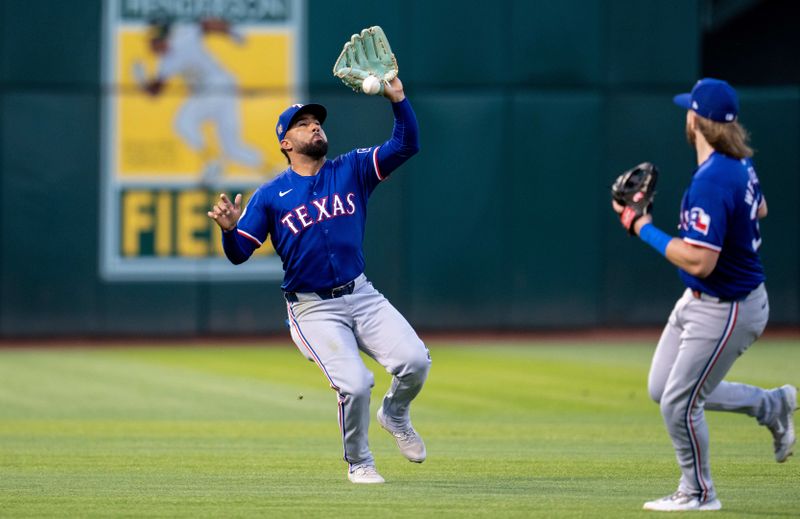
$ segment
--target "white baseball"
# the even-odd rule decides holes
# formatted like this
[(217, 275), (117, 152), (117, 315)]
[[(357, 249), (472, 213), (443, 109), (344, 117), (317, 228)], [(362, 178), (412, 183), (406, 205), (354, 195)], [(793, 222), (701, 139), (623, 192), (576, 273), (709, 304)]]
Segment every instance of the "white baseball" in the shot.
[(362, 84), (362, 88), (363, 92), (369, 95), (373, 95), (377, 94), (380, 90), (381, 85), (381, 81), (376, 77), (371, 75), (363, 80)]

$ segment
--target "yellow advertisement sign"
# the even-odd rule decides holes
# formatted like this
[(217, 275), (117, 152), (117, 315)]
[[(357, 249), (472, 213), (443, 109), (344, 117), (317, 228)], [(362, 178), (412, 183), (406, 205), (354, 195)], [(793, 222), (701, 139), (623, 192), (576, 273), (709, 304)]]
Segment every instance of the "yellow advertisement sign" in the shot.
[(101, 263), (103, 276), (110, 280), (197, 280), (238, 278), (281, 279), (283, 269), (268, 242), (245, 264), (234, 268), (223, 256), (219, 227), (205, 215), (220, 193), (248, 195), (287, 167), (276, 141), (274, 127), (281, 110), (298, 100), (304, 88), (304, 3), (300, 0), (109, 0), (104, 4), (104, 84), (103, 115), (102, 228)]

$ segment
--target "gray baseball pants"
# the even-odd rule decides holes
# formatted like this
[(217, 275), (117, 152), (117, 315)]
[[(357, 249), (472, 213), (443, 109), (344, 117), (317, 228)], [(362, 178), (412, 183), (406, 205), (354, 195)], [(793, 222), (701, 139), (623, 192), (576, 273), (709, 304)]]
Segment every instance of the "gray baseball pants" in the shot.
[(372, 284), (362, 273), (355, 281), (353, 293), (336, 298), (323, 300), (315, 293), (297, 293), (298, 302), (287, 303), (288, 315), (292, 339), (303, 355), (317, 364), (338, 396), (339, 424), (343, 440), (344, 458), (351, 466), (375, 463), (368, 444), (369, 412), (371, 389), (374, 385), (374, 377), (364, 364), (359, 354), (361, 350), (383, 366), (394, 378), (382, 402), (384, 415), (390, 423), (400, 429), (410, 422), (409, 405), (421, 389), (427, 377), (431, 362), (428, 350), (407, 321)]
[(703, 294), (697, 299), (688, 288), (677, 302), (664, 329), (653, 357), (649, 376), (648, 387), (651, 398), (660, 404), (660, 409), (673, 444), (682, 473), (678, 489), (705, 501), (715, 499), (716, 493), (710, 474), (708, 427), (704, 415), (704, 409), (742, 413), (755, 418), (761, 426), (773, 423), (782, 408), (782, 395), (779, 389), (770, 391), (754, 386), (723, 381), (734, 362), (762, 333), (767, 323), (769, 310), (767, 293), (763, 283), (740, 302), (721, 302), (717, 299)]

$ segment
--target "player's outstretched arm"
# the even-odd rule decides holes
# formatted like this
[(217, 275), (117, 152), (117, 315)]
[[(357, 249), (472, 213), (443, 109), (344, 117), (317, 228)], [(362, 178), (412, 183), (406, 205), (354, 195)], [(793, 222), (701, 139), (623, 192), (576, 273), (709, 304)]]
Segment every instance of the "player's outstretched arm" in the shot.
[(383, 95), (392, 101), (392, 108), (394, 116), (394, 123), (391, 138), (379, 147), (377, 154), (377, 161), (379, 165), (380, 175), (384, 178), (410, 158), (419, 152), (420, 147), (419, 140), (419, 129), (415, 114), (408, 99), (404, 95), (402, 85), (399, 79), (395, 78), (386, 87)]
[(390, 100), (391, 102), (395, 103), (403, 101), (405, 98), (402, 82), (400, 81), (399, 77), (396, 77), (392, 80), (384, 84), (384, 89), (383, 96)]

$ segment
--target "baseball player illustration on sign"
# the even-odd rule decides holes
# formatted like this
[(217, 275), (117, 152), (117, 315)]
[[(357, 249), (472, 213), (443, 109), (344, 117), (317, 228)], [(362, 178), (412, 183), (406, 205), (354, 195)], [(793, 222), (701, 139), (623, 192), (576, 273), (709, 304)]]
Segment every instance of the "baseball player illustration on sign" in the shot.
[[(219, 19), (205, 19), (197, 23), (174, 23), (164, 20), (153, 21), (149, 36), (150, 49), (160, 57), (157, 74), (148, 80), (142, 63), (135, 61), (133, 73), (138, 85), (149, 94), (155, 96), (161, 93), (168, 79), (177, 75), (183, 78), (191, 93), (179, 109), (175, 119), (175, 129), (187, 145), (203, 158), (202, 184), (207, 185), (216, 185), (223, 175), (224, 161), (234, 161), (254, 169), (260, 168), (263, 162), (261, 152), (242, 142), (237, 96), (239, 91), (235, 77), (221, 66), (205, 47), (203, 40), (204, 35), (211, 33), (225, 34), (239, 44), (244, 42), (243, 36), (234, 30), (226, 21)], [(214, 156), (202, 132), (202, 125), (208, 121), (214, 124), (224, 156)]]
[(710, 474), (709, 434), (703, 410), (736, 412), (749, 415), (772, 432), (775, 460), (782, 463), (791, 455), (795, 441), (793, 416), (798, 392), (791, 384), (770, 390), (723, 380), (737, 358), (762, 335), (768, 320), (769, 304), (759, 252), (762, 241), (758, 221), (767, 215), (767, 207), (752, 161), (747, 132), (737, 121), (739, 106), (736, 91), (725, 81), (709, 78), (698, 81), (690, 93), (677, 95), (673, 102), (687, 110), (685, 134), (696, 151), (698, 165), (681, 202), (678, 239), (656, 228), (648, 211), (653, 198), (657, 169), (647, 162), (621, 175), (612, 187), (613, 207), (620, 215), (623, 226), (676, 265), (686, 290), (674, 306), (654, 354), (648, 380), (649, 394), (659, 405), (680, 466), (681, 476), (676, 493), (644, 504), (644, 509), (659, 511), (719, 510), (722, 506)]
[[(430, 368), (430, 353), (407, 321), (372, 285), (364, 275), (365, 262), (362, 248), (366, 219), (367, 200), (375, 188), (418, 151), (418, 124), (395, 70), (385, 70), (375, 64), (373, 73), (383, 81), (376, 90), (391, 101), (394, 123), (391, 139), (378, 146), (357, 149), (327, 160), (328, 141), (323, 126), (328, 112), (321, 104), (298, 104), (288, 107), (279, 117), (275, 133), (290, 167), (255, 192), (242, 212), (240, 194), (231, 202), (224, 193), (208, 214), (222, 229), (225, 254), (235, 265), (244, 262), (269, 236), (285, 270), (283, 285), (292, 339), (305, 357), (317, 364), (338, 397), (338, 417), (349, 480), (355, 483), (383, 483), (368, 444), (369, 406), (374, 377), (362, 362), (359, 351), (368, 354), (394, 376), (377, 412), (377, 422), (393, 436), (402, 454), (410, 461), (420, 463), (426, 459), (425, 444), (410, 422), (409, 406), (423, 386)], [(373, 27), (354, 37), (345, 49), (358, 45), (358, 54), (393, 56), (380, 28)], [(366, 70), (367, 64), (352, 63), (351, 70), (359, 74)]]

